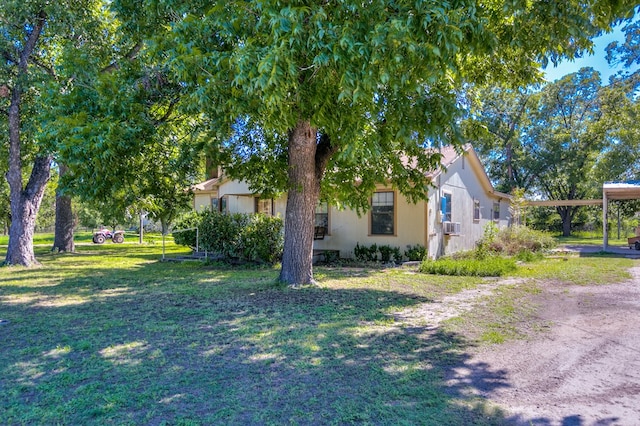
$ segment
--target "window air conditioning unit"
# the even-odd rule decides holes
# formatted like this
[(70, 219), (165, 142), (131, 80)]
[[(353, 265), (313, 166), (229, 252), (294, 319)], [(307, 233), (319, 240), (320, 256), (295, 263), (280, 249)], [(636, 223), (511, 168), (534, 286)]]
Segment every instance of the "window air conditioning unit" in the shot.
[(456, 235), (460, 234), (461, 228), (461, 224), (458, 222), (452, 222), (446, 221), (444, 222), (443, 223), (443, 233), (445, 234), (452, 235)]

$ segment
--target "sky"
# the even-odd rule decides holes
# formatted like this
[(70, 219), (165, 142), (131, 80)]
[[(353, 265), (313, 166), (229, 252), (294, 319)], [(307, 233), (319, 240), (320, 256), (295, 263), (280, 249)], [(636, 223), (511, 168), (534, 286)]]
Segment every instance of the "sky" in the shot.
[[(594, 54), (587, 56), (586, 55), (573, 61), (564, 61), (560, 63), (555, 68), (551, 62), (544, 71), (546, 80), (552, 82), (561, 78), (566, 75), (577, 71), (583, 67), (591, 67), (600, 72), (602, 80), (602, 84), (607, 84), (610, 76), (623, 69), (620, 65), (616, 68), (610, 67), (606, 60), (606, 46), (613, 41), (618, 40), (624, 42), (624, 35), (621, 30), (624, 24), (615, 28), (613, 32), (606, 34), (594, 39)], [(636, 63), (634, 69), (639, 68)]]

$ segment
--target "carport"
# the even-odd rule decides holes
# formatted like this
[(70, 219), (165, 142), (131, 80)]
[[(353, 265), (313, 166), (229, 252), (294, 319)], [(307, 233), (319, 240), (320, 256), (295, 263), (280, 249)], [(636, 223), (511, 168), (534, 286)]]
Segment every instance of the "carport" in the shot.
[(528, 201), (526, 205), (535, 206), (543, 206), (547, 207), (564, 206), (576, 206), (599, 205), (603, 205), (603, 252), (608, 250), (608, 218), (608, 204), (610, 200), (627, 200), (640, 199), (640, 181), (616, 181), (612, 182), (605, 182), (603, 185), (603, 199), (569, 200), (544, 200)]
[(621, 181), (619, 182), (604, 182), (603, 187), (603, 250), (607, 252), (608, 246), (608, 204), (609, 200), (625, 200), (640, 199), (640, 181)]

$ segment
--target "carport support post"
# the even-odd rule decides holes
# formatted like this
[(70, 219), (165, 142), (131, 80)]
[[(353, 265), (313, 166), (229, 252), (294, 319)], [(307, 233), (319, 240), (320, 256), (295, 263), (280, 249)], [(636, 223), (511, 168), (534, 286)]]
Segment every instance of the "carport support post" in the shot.
[(607, 251), (608, 247), (608, 201), (607, 194), (605, 190), (603, 190), (603, 251)]
[(143, 244), (144, 222), (144, 212), (142, 211), (140, 212), (139, 221), (139, 244)]

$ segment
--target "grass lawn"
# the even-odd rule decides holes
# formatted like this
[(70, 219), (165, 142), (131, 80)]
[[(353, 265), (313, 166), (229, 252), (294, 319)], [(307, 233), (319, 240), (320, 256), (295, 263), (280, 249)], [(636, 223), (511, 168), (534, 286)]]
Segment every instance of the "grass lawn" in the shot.
[[(36, 233), (34, 236), (34, 245), (38, 246), (41, 245), (47, 245), (52, 246), (54, 239), (54, 233)], [(85, 231), (74, 232), (74, 242), (77, 244), (91, 244), (93, 233)], [(162, 235), (159, 233), (145, 233), (143, 237), (144, 243), (158, 244), (162, 244)], [(139, 234), (132, 232), (125, 232), (125, 242), (135, 243), (139, 242)], [(0, 235), (0, 246), (4, 246), (8, 245), (9, 237), (8, 235)], [(173, 237), (169, 235), (165, 237), (167, 241), (173, 241)], [(112, 242), (108, 240), (105, 244), (109, 244)]]
[[(603, 245), (603, 237), (602, 233), (590, 232), (582, 232), (580, 233), (576, 233), (568, 237), (564, 237), (559, 235), (554, 237), (559, 244), (564, 245)], [(626, 246), (628, 243), (627, 237), (633, 237), (632, 233), (628, 235), (621, 232), (621, 238), (617, 239), (617, 232), (614, 230), (609, 233), (608, 244), (614, 246)]]
[[(107, 244), (102, 246), (86, 245), (73, 254), (51, 254), (46, 247), (38, 247), (42, 267), (30, 269), (9, 267), (0, 269), (0, 318), (7, 321), (0, 325), (0, 424), (404, 424), (502, 424), (503, 415), (460, 389), (447, 386), (444, 375), (454, 366), (484, 368), (468, 362), (468, 348), (477, 343), (452, 328), (433, 329), (423, 324), (412, 327), (395, 325), (392, 313), (485, 283), (479, 278), (430, 276), (399, 269), (317, 268), (318, 287), (291, 289), (276, 284), (276, 268), (237, 269), (192, 262), (181, 263), (159, 262), (161, 245)], [(533, 266), (521, 273), (534, 280), (549, 266)], [(595, 257), (593, 271), (603, 271), (597, 265), (610, 263), (610, 259)], [(586, 258), (573, 258), (558, 263), (560, 269)], [(517, 303), (517, 294), (507, 295), (507, 304)], [(170, 244), (168, 254), (186, 251)], [(487, 386), (508, 386), (497, 379)], [(583, 263), (574, 272), (586, 275)], [(622, 270), (631, 263), (620, 262)]]

